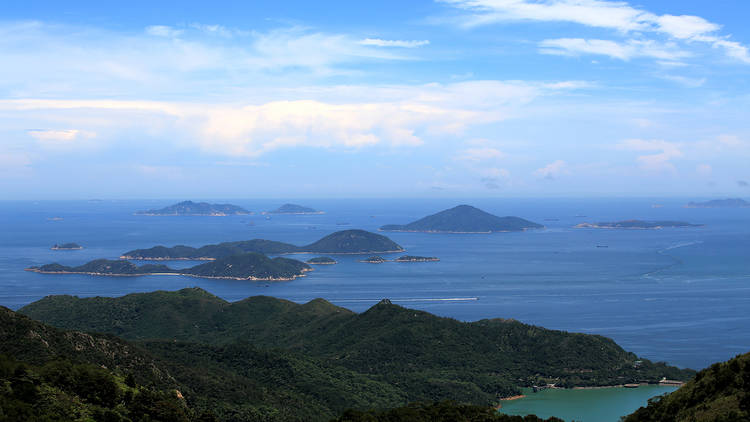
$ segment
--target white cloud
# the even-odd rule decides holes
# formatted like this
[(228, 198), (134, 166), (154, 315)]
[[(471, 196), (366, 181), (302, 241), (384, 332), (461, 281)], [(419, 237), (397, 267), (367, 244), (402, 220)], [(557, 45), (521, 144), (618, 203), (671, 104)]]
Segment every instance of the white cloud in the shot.
[(35, 129), (33, 130), (28, 130), (27, 133), (38, 141), (42, 146), (52, 148), (70, 148), (76, 144), (80, 144), (80, 141), (85, 141), (95, 137), (96, 133), (89, 131), (75, 129), (53, 130), (45, 130)]
[[(429, 84), (417, 86), (350, 86), (300, 91), (296, 97), (311, 99), (277, 100), (253, 104), (104, 100), (0, 100), (0, 110), (5, 115), (21, 115), (35, 119), (41, 124), (50, 119), (58, 124), (64, 123), (70, 127), (85, 127), (87, 131), (75, 130), (37, 131), (30, 134), (38, 139), (56, 140), (77, 140), (85, 135), (89, 138), (96, 134), (102, 143), (124, 132), (136, 132), (180, 141), (218, 155), (237, 156), (256, 156), (275, 149), (297, 147), (340, 148), (359, 148), (377, 145), (392, 147), (421, 145), (427, 139), (459, 135), (470, 127), (506, 120), (518, 114), (526, 104), (537, 98), (569, 90), (577, 84), (547, 84), (493, 81), (473, 81), (450, 84)], [(499, 158), (501, 152), (478, 148), (472, 153)]]
[(545, 166), (534, 171), (534, 176), (541, 178), (551, 180), (558, 178), (560, 175), (567, 174), (567, 163), (562, 160), (557, 160)]
[(702, 86), (706, 83), (706, 78), (694, 78), (676, 75), (672, 75), (666, 74), (668, 75), (660, 75), (659, 77), (666, 80), (672, 81), (687, 87), (693, 88), (697, 88)]
[(608, 40), (571, 38), (543, 40), (539, 45), (542, 52), (547, 54), (576, 55), (586, 54), (603, 55), (626, 61), (635, 58), (643, 57), (673, 61), (692, 56), (691, 54), (678, 48), (675, 44), (671, 43), (662, 44), (652, 41), (629, 40), (623, 43)]
[(616, 148), (620, 150), (642, 152), (653, 152), (655, 153), (636, 156), (636, 160), (640, 167), (644, 170), (655, 172), (674, 171), (676, 170), (671, 160), (682, 157), (684, 155), (680, 148), (680, 144), (659, 140), (628, 139), (618, 144)]
[(548, 22), (568, 22), (587, 26), (614, 30), (621, 34), (643, 34), (650, 33), (663, 35), (676, 40), (706, 43), (716, 48), (724, 48), (726, 55), (750, 64), (750, 56), (746, 47), (736, 41), (729, 41), (727, 36), (716, 35), (722, 27), (699, 16), (683, 15), (677, 16), (668, 14), (660, 15), (635, 7), (624, 1), (584, 0), (439, 0), (467, 12), (462, 18), (462, 25), (469, 27), (504, 22), (525, 21)]
[(363, 45), (383, 47), (390, 47), (413, 48), (430, 44), (429, 40), (387, 40), (374, 38), (367, 38), (359, 42)]
[(145, 32), (150, 35), (160, 37), (170, 38), (174, 38), (178, 37), (185, 32), (182, 30), (173, 28), (169, 26), (159, 25), (153, 25), (145, 28)]

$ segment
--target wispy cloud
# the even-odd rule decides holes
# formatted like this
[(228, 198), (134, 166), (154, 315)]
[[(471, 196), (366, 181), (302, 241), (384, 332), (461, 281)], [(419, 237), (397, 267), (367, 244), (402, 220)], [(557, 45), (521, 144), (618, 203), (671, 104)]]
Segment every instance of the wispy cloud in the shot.
[(572, 38), (546, 39), (539, 44), (541, 52), (546, 54), (575, 55), (589, 54), (596, 55), (604, 55), (613, 58), (626, 61), (636, 58), (642, 57), (658, 59), (672, 62), (692, 56), (689, 52), (681, 50), (673, 43), (659, 43), (652, 41), (629, 40), (623, 43), (609, 40)]
[(560, 176), (568, 173), (568, 166), (566, 162), (562, 160), (557, 160), (545, 166), (534, 171), (534, 175), (539, 178), (550, 180), (556, 179)]
[(640, 167), (644, 170), (656, 172), (675, 171), (676, 169), (671, 160), (684, 156), (680, 144), (661, 140), (628, 139), (618, 144), (616, 148), (620, 150), (640, 152), (652, 152), (652, 153), (637, 156), (636, 160)]
[(729, 56), (750, 65), (750, 58), (747, 47), (720, 34), (721, 26), (698, 16), (684, 15), (656, 14), (622, 1), (588, 0), (438, 0), (466, 12), (461, 18), (461, 24), (468, 27), (508, 22), (565, 22), (598, 28), (611, 29), (622, 35), (644, 34), (648, 33), (665, 36), (674, 40), (704, 43), (723, 50)]
[(489, 160), (494, 160), (502, 158), (506, 155), (503, 152), (495, 148), (486, 147), (484, 148), (469, 148), (462, 151), (459, 154), (456, 158), (462, 161), (477, 162)]
[(430, 43), (429, 40), (387, 40), (375, 38), (367, 38), (359, 42), (363, 45), (383, 47), (393, 47), (410, 48), (414, 48), (427, 45)]

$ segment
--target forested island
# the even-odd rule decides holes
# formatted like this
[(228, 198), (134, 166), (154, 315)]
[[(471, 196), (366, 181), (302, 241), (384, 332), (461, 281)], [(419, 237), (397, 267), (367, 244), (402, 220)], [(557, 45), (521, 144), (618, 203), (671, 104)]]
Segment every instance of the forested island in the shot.
[(328, 254), (357, 254), (403, 252), (403, 248), (385, 236), (361, 230), (345, 230), (330, 234), (311, 244), (303, 246), (298, 246), (282, 242), (259, 239), (244, 241), (227, 242), (194, 248), (189, 246), (179, 245), (173, 247), (157, 246), (147, 249), (139, 249), (126, 252), (119, 258), (124, 259), (151, 260), (211, 260), (227, 256), (250, 252), (254, 252), (266, 254), (286, 254), (305, 253)]
[(84, 248), (80, 245), (76, 243), (63, 243), (61, 244), (56, 244), (54, 245), (49, 249), (54, 250), (80, 250)]
[(337, 264), (337, 261), (329, 257), (315, 257), (306, 261), (307, 264), (316, 265), (330, 265)]
[(372, 256), (365, 259), (359, 261), (361, 262), (366, 263), (378, 264), (383, 263), (388, 261), (382, 257), (378, 256)]
[(448, 399), (476, 406), (496, 405), (499, 398), (520, 394), (519, 387), (552, 383), (564, 387), (610, 385), (643, 382), (657, 383), (661, 378), (688, 380), (695, 372), (650, 362), (624, 350), (611, 340), (601, 336), (550, 330), (504, 319), (461, 322), (381, 301), (363, 313), (355, 313), (317, 298), (303, 305), (262, 295), (231, 303), (196, 288), (177, 291), (131, 294), (118, 298), (49, 296), (18, 311), (46, 324), (36, 322), (3, 308), (0, 335), (0, 354), (11, 354), (17, 359), (40, 364), (46, 360), (68, 359), (105, 368), (120, 378), (132, 373), (135, 385), (153, 385), (154, 391), (180, 391), (185, 400), (182, 410), (196, 415), (209, 412), (221, 420), (237, 419), (238, 414), (256, 415), (272, 421), (293, 420), (327, 421), (340, 416), (346, 409), (389, 409), (415, 402), (435, 402)]
[(241, 280), (287, 281), (303, 276), (305, 272), (313, 270), (306, 264), (296, 260), (284, 258), (269, 258), (264, 255), (256, 253), (246, 253), (220, 258), (206, 263), (183, 269), (173, 269), (164, 265), (149, 264), (138, 266), (128, 261), (100, 259), (92, 261), (82, 265), (73, 267), (61, 265), (56, 263), (39, 266), (30, 267), (25, 270), (45, 274), (82, 274), (100, 276), (132, 276), (155, 275), (179, 275), (206, 278)]
[(415, 256), (406, 255), (398, 257), (393, 262), (405, 263), (414, 262), (436, 262), (441, 261), (436, 257), (431, 257)]
[(442, 233), (486, 233), (522, 231), (543, 228), (542, 225), (514, 216), (499, 217), (468, 205), (460, 205), (423, 218), (408, 224), (401, 225), (391, 224), (380, 227), (380, 231), (413, 232)]
[(265, 214), (291, 214), (295, 215), (316, 214), (324, 214), (324, 212), (307, 207), (295, 204), (291, 204), (287, 203), (272, 211), (265, 212)]
[(677, 221), (654, 221), (632, 220), (624, 220), (626, 221), (610, 222), (584, 223), (583, 222), (573, 227), (578, 228), (612, 229), (650, 229), (677, 228), (701, 227), (701, 224), (692, 224), (687, 222)]
[(688, 208), (743, 208), (750, 207), (750, 202), (744, 200), (739, 198), (730, 198), (726, 199), (712, 200), (704, 202), (690, 202), (685, 206)]
[(203, 202), (184, 201), (176, 204), (159, 209), (154, 209), (134, 212), (136, 215), (157, 216), (217, 216), (240, 215), (249, 215), (253, 213), (239, 206), (228, 204), (214, 204)]

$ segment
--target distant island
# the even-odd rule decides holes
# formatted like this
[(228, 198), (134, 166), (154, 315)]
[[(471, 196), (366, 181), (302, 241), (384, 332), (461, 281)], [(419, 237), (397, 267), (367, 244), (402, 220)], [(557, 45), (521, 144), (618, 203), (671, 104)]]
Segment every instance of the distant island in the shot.
[(132, 276), (155, 275), (178, 275), (217, 279), (281, 281), (291, 280), (303, 276), (305, 272), (313, 270), (308, 265), (300, 261), (284, 258), (269, 258), (264, 255), (255, 253), (229, 256), (210, 262), (183, 269), (173, 269), (163, 265), (148, 264), (141, 266), (137, 266), (129, 261), (100, 259), (75, 267), (66, 266), (55, 263), (27, 268), (28, 271), (46, 274), (82, 274), (100, 276)]
[(307, 264), (316, 265), (330, 265), (337, 264), (337, 261), (329, 257), (316, 257), (310, 259), (306, 261)]
[(54, 245), (49, 249), (54, 250), (80, 250), (84, 248), (80, 245), (76, 243), (64, 243), (62, 244), (56, 244)]
[(695, 224), (679, 221), (654, 221), (632, 220), (624, 220), (626, 221), (612, 222), (581, 223), (573, 227), (577, 228), (615, 229), (651, 229), (674, 228), (701, 227), (701, 224)]
[(249, 215), (253, 213), (239, 206), (228, 204), (212, 204), (205, 202), (200, 202), (185, 201), (159, 209), (155, 209), (143, 211), (137, 211), (134, 215), (159, 216), (217, 216), (240, 215)]
[(382, 226), (379, 230), (384, 231), (440, 233), (478, 233), (511, 232), (543, 228), (542, 225), (514, 216), (499, 217), (468, 205), (459, 205), (459, 206), (428, 216), (408, 224), (403, 225), (391, 224)]
[(744, 200), (739, 198), (730, 198), (726, 199), (712, 200), (704, 202), (690, 202), (685, 206), (688, 208), (743, 208), (750, 207), (750, 202)]
[(329, 254), (359, 254), (404, 252), (403, 248), (385, 236), (361, 230), (345, 230), (333, 233), (311, 244), (303, 246), (298, 246), (282, 242), (260, 239), (244, 241), (227, 242), (195, 248), (188, 246), (180, 245), (172, 247), (158, 246), (147, 249), (137, 249), (122, 254), (121, 259), (156, 260), (212, 260), (223, 257), (249, 252), (268, 254), (283, 254), (306, 253)]
[(307, 207), (295, 204), (291, 204), (287, 203), (276, 209), (272, 211), (264, 212), (264, 214), (290, 214), (295, 215), (318, 214), (324, 214), (324, 212)]
[(380, 264), (381, 263), (387, 262), (387, 260), (379, 256), (372, 256), (365, 259), (359, 261), (361, 262), (366, 263)]
[(437, 262), (441, 260), (436, 257), (431, 257), (415, 256), (405, 255), (399, 257), (394, 260), (394, 262), (404, 263), (415, 262)]

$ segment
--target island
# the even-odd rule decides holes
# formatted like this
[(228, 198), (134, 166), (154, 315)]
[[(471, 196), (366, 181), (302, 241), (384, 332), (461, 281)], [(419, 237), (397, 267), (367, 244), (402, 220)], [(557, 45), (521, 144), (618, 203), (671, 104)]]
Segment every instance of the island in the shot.
[(744, 200), (739, 198), (730, 198), (726, 199), (712, 200), (704, 202), (689, 202), (686, 206), (686, 208), (745, 208), (750, 207), (750, 202)]
[(419, 262), (437, 262), (441, 260), (436, 257), (431, 257), (415, 256), (405, 255), (399, 257), (394, 260), (394, 262), (404, 263)]
[(56, 263), (26, 268), (26, 271), (48, 274), (82, 274), (98, 276), (133, 276), (156, 275), (179, 275), (203, 278), (262, 281), (286, 281), (301, 277), (307, 272), (313, 270), (310, 266), (300, 261), (284, 258), (269, 258), (264, 255), (256, 253), (247, 253), (222, 258), (188, 268), (180, 269), (173, 269), (164, 265), (149, 264), (138, 266), (126, 260), (118, 260), (98, 259), (79, 266), (71, 267)]
[(695, 224), (679, 221), (654, 221), (632, 220), (624, 220), (626, 221), (610, 222), (584, 223), (583, 222), (573, 227), (578, 228), (611, 229), (650, 229), (677, 228), (701, 227), (701, 224)]
[(330, 265), (337, 264), (337, 261), (329, 257), (316, 257), (310, 259), (306, 261), (307, 264), (314, 265)]
[(391, 224), (380, 227), (380, 231), (439, 233), (478, 233), (515, 232), (543, 228), (542, 225), (514, 216), (499, 217), (491, 214), (469, 205), (460, 205), (453, 208), (439, 212), (408, 224), (403, 225)]
[(284, 214), (299, 215), (320, 214), (324, 214), (324, 212), (300, 205), (287, 203), (276, 209), (272, 211), (264, 212), (264, 214)]
[(366, 263), (378, 264), (382, 263), (387, 262), (387, 260), (379, 256), (372, 256), (365, 259), (359, 261), (361, 262)]
[(49, 249), (54, 250), (80, 250), (84, 248), (80, 245), (76, 243), (64, 243), (62, 244), (56, 244), (54, 245)]
[(239, 206), (228, 204), (212, 204), (205, 202), (184, 201), (176, 204), (159, 209), (155, 209), (142, 211), (137, 211), (134, 215), (157, 216), (217, 216), (240, 215), (250, 215), (253, 213)]
[(249, 252), (276, 255), (302, 253), (329, 254), (363, 254), (404, 252), (403, 248), (387, 237), (379, 234), (354, 229), (335, 232), (309, 245), (299, 246), (287, 243), (262, 239), (256, 239), (245, 241), (226, 242), (217, 244), (207, 245), (197, 248), (181, 245), (171, 247), (157, 246), (147, 249), (140, 249), (128, 251), (122, 255), (120, 259), (147, 260), (212, 260), (223, 257)]

